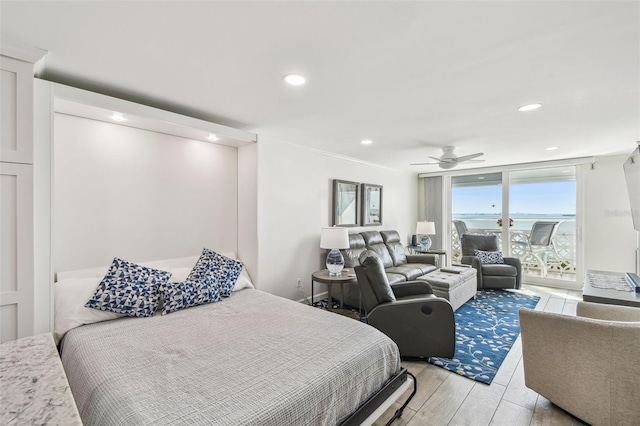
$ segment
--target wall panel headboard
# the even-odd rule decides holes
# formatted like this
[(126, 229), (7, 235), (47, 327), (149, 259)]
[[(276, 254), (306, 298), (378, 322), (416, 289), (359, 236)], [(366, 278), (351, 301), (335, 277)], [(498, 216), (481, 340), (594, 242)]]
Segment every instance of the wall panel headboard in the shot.
[(64, 271), (90, 268), (109, 264), (114, 256), (139, 261), (174, 258), (199, 255), (204, 246), (217, 251), (236, 252), (238, 224), (238, 183), (237, 148), (213, 144), (64, 114), (56, 113), (54, 119), (53, 170), (53, 271)]

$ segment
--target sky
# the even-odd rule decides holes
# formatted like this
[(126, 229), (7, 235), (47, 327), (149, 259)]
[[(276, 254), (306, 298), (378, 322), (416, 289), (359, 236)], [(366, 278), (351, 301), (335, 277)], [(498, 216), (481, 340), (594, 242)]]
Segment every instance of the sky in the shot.
[[(562, 181), (555, 182), (511, 184), (509, 188), (510, 206), (510, 214), (555, 214), (576, 215), (576, 181)], [(452, 192), (453, 215), (475, 213), (501, 215), (502, 206), (502, 185), (492, 185), (490, 186), (475, 186), (453, 187)]]

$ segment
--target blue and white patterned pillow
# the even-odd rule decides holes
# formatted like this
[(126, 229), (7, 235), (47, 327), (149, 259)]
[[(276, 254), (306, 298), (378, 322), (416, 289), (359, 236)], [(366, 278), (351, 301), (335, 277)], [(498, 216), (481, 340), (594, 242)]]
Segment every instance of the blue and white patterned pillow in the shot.
[(188, 276), (187, 281), (197, 282), (200, 281), (209, 282), (212, 280), (218, 285), (221, 297), (226, 297), (230, 296), (237, 281), (243, 266), (242, 262), (223, 256), (209, 249), (204, 248), (202, 254), (198, 260), (194, 268)]
[(220, 301), (221, 299), (219, 289), (217, 285), (210, 286), (202, 282), (196, 282), (185, 281), (181, 282), (170, 282), (160, 285), (159, 290), (163, 300), (162, 315), (163, 315), (183, 309), (204, 304)]
[(504, 264), (503, 255), (501, 251), (483, 251), (475, 249), (474, 252), (475, 256), (479, 258), (482, 264)]
[(159, 299), (159, 293), (158, 286), (169, 281), (171, 273), (135, 264), (119, 258), (114, 258), (109, 270), (98, 286), (92, 298), (86, 303), (85, 307), (136, 317), (147, 317), (152, 316), (158, 307)]

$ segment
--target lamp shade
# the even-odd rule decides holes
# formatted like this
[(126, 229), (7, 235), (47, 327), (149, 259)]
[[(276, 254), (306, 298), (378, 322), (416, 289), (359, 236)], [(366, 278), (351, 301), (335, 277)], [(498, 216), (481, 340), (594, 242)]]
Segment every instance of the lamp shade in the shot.
[(347, 228), (331, 227), (322, 228), (321, 236), (320, 247), (324, 249), (345, 249), (349, 248), (349, 241), (348, 232)]
[(421, 221), (417, 223), (416, 232), (416, 234), (421, 235), (436, 235), (435, 224), (434, 222)]

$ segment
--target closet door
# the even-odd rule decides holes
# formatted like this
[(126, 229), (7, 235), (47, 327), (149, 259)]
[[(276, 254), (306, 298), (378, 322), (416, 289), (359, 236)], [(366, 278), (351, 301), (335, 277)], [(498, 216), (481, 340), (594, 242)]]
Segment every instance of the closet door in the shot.
[(34, 64), (46, 54), (45, 50), (3, 39), (0, 58), (0, 342), (28, 336), (34, 334), (34, 222), (33, 199), (34, 195), (33, 178), (33, 146)]
[(0, 113), (0, 161), (5, 162), (33, 164), (33, 64), (4, 56), (0, 56), (0, 92), (1, 96)]
[(34, 303), (33, 266), (33, 165), (0, 162), (0, 343), (33, 334)]

